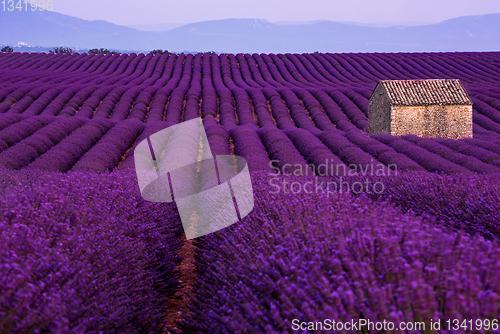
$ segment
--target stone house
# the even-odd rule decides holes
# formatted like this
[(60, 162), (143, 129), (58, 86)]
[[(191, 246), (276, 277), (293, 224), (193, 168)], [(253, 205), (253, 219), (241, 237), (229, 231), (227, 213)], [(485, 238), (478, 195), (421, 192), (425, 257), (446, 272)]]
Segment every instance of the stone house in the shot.
[(472, 103), (467, 93), (458, 79), (427, 79), (423, 80), (383, 80), (378, 82), (369, 100), (369, 133), (383, 132), (398, 136), (412, 134), (423, 137), (436, 137), (456, 139), (473, 137), (472, 108)]

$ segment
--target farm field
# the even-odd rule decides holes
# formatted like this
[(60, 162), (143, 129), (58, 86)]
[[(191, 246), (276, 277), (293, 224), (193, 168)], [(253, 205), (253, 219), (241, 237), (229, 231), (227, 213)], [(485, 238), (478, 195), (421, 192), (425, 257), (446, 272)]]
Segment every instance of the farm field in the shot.
[[(500, 210), (500, 52), (455, 53), (245, 54), (50, 54), (0, 53), (0, 333), (364, 333), (500, 333)], [(213, 155), (238, 155), (248, 161), (256, 205), (250, 214), (229, 227), (193, 240), (186, 240), (175, 203), (151, 203), (141, 198), (134, 167), (134, 149), (139, 143), (160, 130), (201, 116)], [(378, 80), (437, 79), (459, 79), (473, 102), (473, 138), (457, 140), (368, 133), (368, 100)], [(375, 323), (425, 323), (425, 328), (409, 330), (366, 328), (351, 330), (315, 326), (326, 318), (345, 323), (365, 319)], [(341, 166), (342, 175), (329, 173), (329, 166)], [(430, 327), (439, 318), (442, 330)]]

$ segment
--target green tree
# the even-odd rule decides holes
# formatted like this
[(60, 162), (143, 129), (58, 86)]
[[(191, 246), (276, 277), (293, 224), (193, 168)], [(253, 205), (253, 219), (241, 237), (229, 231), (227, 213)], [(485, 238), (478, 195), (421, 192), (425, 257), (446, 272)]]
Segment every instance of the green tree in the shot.
[(72, 48), (66, 47), (68, 48), (62, 47), (55, 47), (54, 50), (51, 50), (48, 52), (53, 53), (72, 53), (74, 52)]
[(4, 46), (1, 50), (1, 52), (12, 52), (14, 51), (13, 47), (6, 45), (8, 46)]
[(88, 53), (91, 54), (117, 54), (117, 52), (115, 51), (111, 51), (107, 49), (101, 48), (100, 49), (94, 48), (95, 49), (90, 49)]
[(156, 49), (151, 51), (150, 52), (150, 53), (155, 54), (171, 54), (168, 50)]

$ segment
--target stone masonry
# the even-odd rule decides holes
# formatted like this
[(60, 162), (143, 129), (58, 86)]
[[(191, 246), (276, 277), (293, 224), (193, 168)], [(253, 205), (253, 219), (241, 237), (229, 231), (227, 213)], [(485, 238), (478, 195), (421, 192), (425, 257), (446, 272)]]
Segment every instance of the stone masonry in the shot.
[(428, 80), (389, 80), (379, 81), (370, 98), (369, 105), (369, 133), (383, 132), (398, 136), (413, 134), (423, 137), (437, 137), (454, 139), (469, 138), (473, 137), (472, 126), (472, 103), (467, 93), (458, 80), (442, 79), (432, 79)]

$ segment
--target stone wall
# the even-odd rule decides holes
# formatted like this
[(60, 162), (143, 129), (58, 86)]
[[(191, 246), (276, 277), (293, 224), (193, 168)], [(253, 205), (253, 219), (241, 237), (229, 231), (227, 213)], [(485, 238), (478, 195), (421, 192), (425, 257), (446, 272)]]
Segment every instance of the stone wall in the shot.
[(369, 101), (369, 113), (368, 117), (369, 123), (369, 132), (372, 133), (380, 133), (378, 132), (391, 133), (391, 102), (385, 90), (381, 85), (377, 85), (377, 86), (371, 97)]
[(468, 105), (432, 105), (428, 106), (395, 106), (391, 107), (391, 115), (390, 134), (400, 136), (408, 134), (414, 134), (421, 137), (437, 137), (454, 139), (469, 138), (473, 137), (472, 114), (472, 106)]

